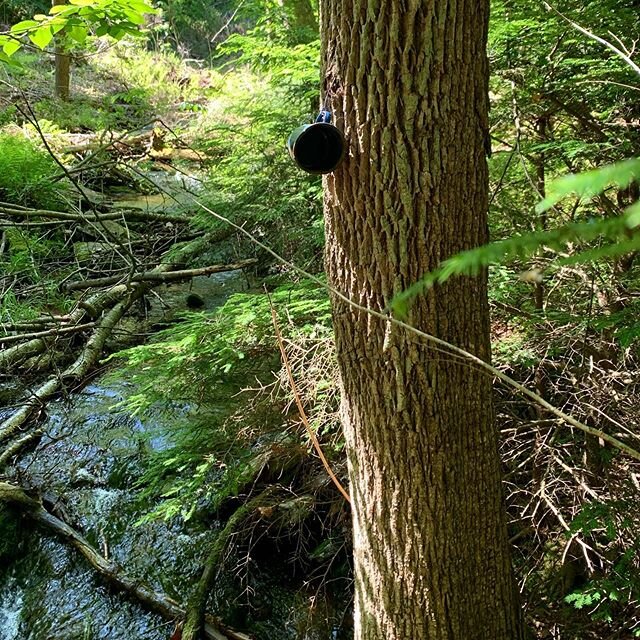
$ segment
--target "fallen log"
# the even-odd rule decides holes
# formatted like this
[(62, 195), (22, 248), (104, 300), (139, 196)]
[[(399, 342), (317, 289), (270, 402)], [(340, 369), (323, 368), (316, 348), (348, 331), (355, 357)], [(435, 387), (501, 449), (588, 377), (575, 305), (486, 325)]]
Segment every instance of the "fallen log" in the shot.
[(257, 264), (257, 259), (248, 259), (239, 262), (230, 264), (214, 265), (186, 270), (164, 271), (153, 270), (129, 275), (125, 274), (72, 282), (63, 286), (65, 291), (81, 290), (102, 287), (124, 282), (136, 283), (145, 282), (161, 283), (181, 281), (190, 279), (194, 277), (242, 269)]
[(16, 412), (0, 424), (0, 443), (16, 434), (28, 420), (36, 409), (40, 408), (63, 388), (73, 383), (79, 383), (97, 361), (101, 355), (104, 344), (114, 328), (129, 308), (142, 294), (144, 290), (132, 291), (127, 299), (115, 305), (97, 324), (93, 333), (78, 357), (62, 374), (51, 377), (34, 392), (21, 406)]
[(6, 369), (23, 361), (34, 355), (41, 353), (47, 348), (47, 342), (42, 338), (36, 338), (25, 343), (13, 346), (0, 352), (0, 371)]
[[(184, 609), (175, 600), (127, 575), (123, 569), (113, 561), (105, 559), (83, 536), (65, 522), (48, 512), (40, 502), (26, 493), (21, 487), (5, 482), (0, 482), (0, 501), (18, 508), (23, 513), (43, 528), (53, 533), (79, 551), (95, 571), (114, 587), (132, 597), (147, 609), (169, 620), (183, 620), (186, 614)], [(206, 640), (252, 640), (249, 635), (217, 625), (213, 617), (207, 617), (207, 621), (203, 628), (203, 635)]]
[[(69, 326), (80, 324), (86, 317), (97, 318), (104, 310), (123, 296), (129, 290), (124, 285), (105, 292), (97, 292), (85, 300), (79, 301), (76, 309), (66, 317)], [(16, 366), (33, 356), (42, 353), (49, 347), (52, 337), (39, 337), (22, 344), (16, 345), (0, 352), (0, 371)]]
[[(0, 442), (7, 440), (16, 434), (29, 420), (36, 410), (40, 409), (63, 389), (72, 386), (78, 386), (100, 357), (106, 340), (132, 304), (147, 291), (152, 283), (138, 282), (131, 286), (122, 284), (97, 293), (84, 300), (79, 301), (77, 309), (67, 317), (73, 322), (79, 323), (85, 318), (100, 318), (96, 323), (94, 331), (78, 357), (66, 370), (46, 381), (8, 418), (0, 424)], [(204, 247), (208, 246), (208, 241), (215, 234), (206, 235), (188, 243), (177, 250), (173, 256), (173, 262), (159, 265), (153, 271), (157, 273), (171, 272), (183, 260), (197, 254)], [(15, 354), (11, 351), (17, 347), (12, 347), (0, 353), (0, 368), (8, 363), (15, 365), (17, 361), (26, 359), (24, 353)], [(39, 344), (24, 343), (32, 346), (29, 356), (44, 352), (53, 337), (35, 339)], [(15, 456), (17, 451), (10, 442), (9, 448)], [(0, 457), (3, 461), (8, 459), (5, 451)], [(7, 352), (12, 352), (11, 356), (6, 356)], [(25, 444), (32, 440), (24, 439)], [(105, 310), (115, 304), (110, 310)]]
[(94, 327), (95, 323), (91, 322), (65, 327), (60, 327), (43, 331), (0, 337), (0, 344), (7, 344), (32, 339), (70, 334), (73, 333), (81, 332)]
[[(80, 223), (110, 221), (115, 221), (125, 219), (131, 221), (150, 221), (180, 223), (189, 223), (189, 218), (181, 215), (157, 213), (131, 208), (123, 208), (111, 213), (94, 213), (88, 214), (64, 212), (41, 209), (10, 208), (5, 205), (0, 205), (0, 214), (5, 216), (30, 219), (35, 218), (45, 218), (63, 221), (72, 221)], [(33, 224), (39, 224), (35, 220)]]

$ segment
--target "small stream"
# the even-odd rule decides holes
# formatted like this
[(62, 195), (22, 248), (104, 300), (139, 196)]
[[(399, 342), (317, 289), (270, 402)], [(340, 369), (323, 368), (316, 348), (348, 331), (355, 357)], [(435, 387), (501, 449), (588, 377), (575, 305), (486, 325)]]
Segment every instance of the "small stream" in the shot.
[[(88, 540), (104, 554), (117, 561), (130, 574), (177, 599), (182, 599), (198, 569), (199, 553), (204, 535), (182, 530), (180, 526), (157, 522), (134, 526), (142, 512), (130, 487), (142, 470), (140, 463), (142, 447), (161, 447), (165, 444), (157, 439), (141, 439), (149, 426), (113, 408), (129, 390), (126, 384), (105, 386), (98, 382), (87, 387), (68, 402), (59, 401), (51, 405), (46, 426), (47, 434), (35, 452), (25, 457), (19, 470), (33, 485), (47, 488), (47, 500), (53, 503), (60, 499), (57, 511), (70, 514), (71, 523), (84, 533)], [(157, 616), (148, 614), (131, 602), (107, 589), (75, 550), (35, 531), (30, 533), (26, 534), (17, 552), (18, 559), (0, 575), (0, 639), (5, 640), (46, 640), (99, 639), (126, 640), (136, 638), (160, 639), (169, 637), (167, 624)]]
[[(118, 562), (126, 572), (180, 602), (185, 601), (201, 571), (201, 563), (215, 531), (186, 527), (182, 521), (137, 523), (153, 505), (142, 502), (132, 488), (144, 470), (143, 461), (148, 453), (170, 447), (170, 417), (161, 413), (144, 423), (119, 407), (119, 403), (136, 389), (111, 371), (108, 378), (99, 378), (69, 399), (49, 403), (45, 425), (46, 434), (35, 451), (22, 457), (15, 480), (27, 487), (45, 491), (45, 499), (54, 511), (65, 516), (102, 554)], [(0, 640), (167, 640), (173, 635), (174, 626), (109, 588), (74, 549), (37, 530), (25, 519), (10, 559), (0, 566)], [(336, 604), (265, 574), (261, 596), (265, 612), (252, 630), (255, 640), (337, 640), (348, 636), (338, 635), (346, 603)], [(232, 293), (248, 287), (240, 271), (195, 280), (190, 285), (171, 285), (160, 292), (161, 308), (150, 311), (166, 317), (182, 307), (187, 294), (196, 291), (207, 309), (215, 309)], [(222, 589), (213, 597), (213, 608), (233, 610)], [(248, 622), (246, 617), (230, 622), (242, 627)]]

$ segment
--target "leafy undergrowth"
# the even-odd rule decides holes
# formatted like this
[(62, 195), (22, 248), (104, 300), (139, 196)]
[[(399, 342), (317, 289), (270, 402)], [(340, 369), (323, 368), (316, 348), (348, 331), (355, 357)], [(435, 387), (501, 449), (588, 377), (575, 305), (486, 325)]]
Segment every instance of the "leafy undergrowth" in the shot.
[[(278, 495), (238, 531), (233, 548), (241, 555), (259, 539), (282, 545), (290, 555), (291, 566), (302, 567), (311, 575), (344, 576), (344, 552), (349, 546), (349, 512), (316, 458), (297, 415), (288, 378), (279, 359), (268, 297), (263, 293), (235, 295), (215, 315), (191, 315), (147, 345), (124, 352), (119, 357), (140, 392), (128, 400), (128, 408), (140, 412), (169, 411), (175, 426), (162, 434), (173, 446), (149, 460), (149, 471), (138, 487), (145, 497), (157, 500), (157, 508), (144, 518), (183, 517), (200, 526), (217, 519), (225, 520), (243, 503), (273, 485)], [(637, 604), (640, 588), (637, 578), (640, 555), (638, 484), (640, 466), (597, 441), (574, 432), (509, 390), (498, 386), (496, 396), (499, 427), (501, 431), (510, 534), (516, 551), (515, 564), (530, 624), (540, 638), (632, 638), (638, 629)], [(553, 329), (555, 319), (517, 317), (501, 314), (493, 320), (499, 366), (574, 416), (633, 445), (634, 439), (623, 427), (638, 422), (637, 353), (605, 338), (606, 332), (573, 339), (570, 332)], [(275, 290), (272, 295), (302, 401), (334, 469), (345, 483), (345, 463), (337, 413), (337, 376), (326, 292), (312, 283), (304, 283)], [(253, 585), (250, 571), (240, 571), (239, 579), (249, 593)], [(231, 553), (230, 567), (239, 557)]]
[(5, 131), (0, 130), (0, 201), (23, 206), (46, 209), (60, 209), (65, 203), (69, 190), (66, 179), (59, 165), (40, 147), (23, 135), (21, 131), (13, 131), (9, 128)]
[[(499, 384), (497, 390), (498, 425), (502, 433), (502, 450), (510, 529), (516, 552), (516, 565), (529, 616), (540, 638), (631, 638), (637, 635), (640, 624), (638, 612), (640, 552), (639, 464), (593, 436), (586, 436)], [(635, 298), (621, 299), (619, 311), (592, 303), (598, 294), (579, 270), (561, 271), (559, 277), (573, 282), (573, 296), (566, 296), (566, 288), (549, 298), (549, 310), (537, 311), (530, 295), (531, 283), (501, 288), (508, 271), (502, 267), (493, 274), (494, 328), (494, 356), (498, 366), (553, 404), (589, 426), (611, 434), (638, 450), (640, 444), (634, 425), (640, 424), (639, 350)], [(600, 280), (602, 301), (615, 290), (615, 281)]]

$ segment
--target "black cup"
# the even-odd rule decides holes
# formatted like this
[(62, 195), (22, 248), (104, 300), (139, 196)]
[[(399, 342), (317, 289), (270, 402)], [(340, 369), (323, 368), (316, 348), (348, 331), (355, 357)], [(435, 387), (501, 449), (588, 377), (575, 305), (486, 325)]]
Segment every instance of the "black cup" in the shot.
[(305, 171), (312, 174), (325, 174), (330, 173), (338, 167), (345, 157), (346, 144), (343, 134), (339, 129), (330, 123), (331, 115), (329, 111), (322, 111), (318, 117), (315, 123), (301, 126), (294, 130), (289, 137), (287, 144), (288, 151), (298, 166)]

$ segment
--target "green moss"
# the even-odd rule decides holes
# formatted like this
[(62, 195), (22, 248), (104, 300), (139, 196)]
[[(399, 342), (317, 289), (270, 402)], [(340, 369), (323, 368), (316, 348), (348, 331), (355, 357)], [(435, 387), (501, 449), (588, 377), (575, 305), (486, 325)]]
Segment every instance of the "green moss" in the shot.
[(18, 556), (18, 542), (20, 534), (20, 520), (16, 512), (7, 507), (0, 505), (0, 566), (6, 566)]

